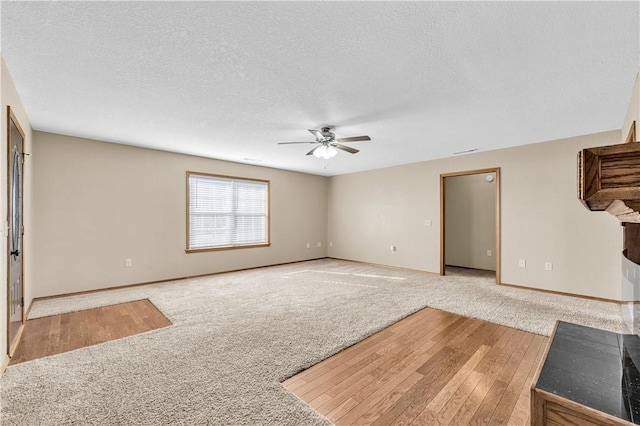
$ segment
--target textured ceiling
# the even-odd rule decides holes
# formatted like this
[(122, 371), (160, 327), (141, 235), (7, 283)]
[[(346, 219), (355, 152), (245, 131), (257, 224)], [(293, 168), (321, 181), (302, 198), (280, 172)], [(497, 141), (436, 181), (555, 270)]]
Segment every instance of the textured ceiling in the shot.
[[(640, 40), (640, 2), (117, 2), (2, 2), (1, 50), (24, 103), (33, 129), (324, 175), (332, 175), (450, 156), (455, 152), (477, 148), (481, 151), (621, 128), (639, 64)], [(362, 151), (354, 156), (343, 151), (327, 162), (305, 154), (311, 145), (276, 145), (281, 141), (313, 141), (307, 130), (325, 125), (336, 126), (337, 138), (367, 134), (374, 140), (349, 144)]]

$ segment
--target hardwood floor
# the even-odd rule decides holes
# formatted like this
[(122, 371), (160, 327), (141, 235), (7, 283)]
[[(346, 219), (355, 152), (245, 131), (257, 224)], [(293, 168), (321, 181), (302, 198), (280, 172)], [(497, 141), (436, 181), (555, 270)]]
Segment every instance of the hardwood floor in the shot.
[(426, 308), (353, 346), (286, 380), (282, 385), (337, 425), (466, 425), (497, 424), (522, 425), (529, 424), (529, 394), (531, 382), (544, 351), (548, 338), (514, 329), (433, 309)]
[(19, 344), (8, 365), (13, 365), (23, 362), (69, 351), (129, 336), (171, 325), (170, 321), (147, 299), (131, 302), (29, 320), (25, 323), (25, 328)]
[[(529, 424), (529, 388), (548, 338), (514, 329), (433, 309), (427, 308), (414, 314), (349, 348), (286, 380), (282, 385), (337, 425), (464, 425), (497, 424), (524, 425)], [(124, 337), (170, 325), (169, 321), (148, 299), (42, 318), (27, 321), (22, 338), (10, 365)]]

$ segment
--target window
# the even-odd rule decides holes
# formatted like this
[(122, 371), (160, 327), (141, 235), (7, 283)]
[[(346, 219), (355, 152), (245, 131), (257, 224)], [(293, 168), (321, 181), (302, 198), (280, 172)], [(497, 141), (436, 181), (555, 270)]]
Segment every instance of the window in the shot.
[(187, 245), (187, 251), (196, 251), (263, 246), (269, 245), (269, 182), (222, 176), (199, 174), (188, 172), (187, 177), (188, 192)]

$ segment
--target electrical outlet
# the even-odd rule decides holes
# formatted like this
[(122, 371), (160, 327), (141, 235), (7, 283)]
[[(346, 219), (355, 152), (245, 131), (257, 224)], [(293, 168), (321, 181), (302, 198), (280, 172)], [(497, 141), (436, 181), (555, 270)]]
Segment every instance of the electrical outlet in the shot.
[(526, 260), (522, 259), (521, 258), (518, 262), (518, 266), (521, 268), (526, 268)]
[(322, 247), (322, 243), (321, 242), (317, 242), (317, 246), (318, 248)]
[(332, 247), (332, 242), (329, 242), (329, 247)]
[(544, 266), (546, 271), (551, 271), (553, 270), (553, 266), (552, 262), (545, 262), (545, 264)]
[(425, 221), (425, 226), (432, 226), (432, 220), (428, 219), (426, 220)]
[(488, 249), (490, 250), (487, 250), (487, 256), (490, 257), (492, 256), (492, 250)]
[(307, 249), (310, 249), (310, 243), (307, 243), (306, 246)]
[(132, 259), (130, 258), (126, 258), (124, 262), (125, 263), (125, 267), (132, 267)]

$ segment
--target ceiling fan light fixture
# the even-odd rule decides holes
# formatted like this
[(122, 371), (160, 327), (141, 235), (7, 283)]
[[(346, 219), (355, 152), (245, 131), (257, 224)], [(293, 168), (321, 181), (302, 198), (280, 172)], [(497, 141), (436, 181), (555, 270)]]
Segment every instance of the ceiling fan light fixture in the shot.
[(337, 154), (337, 150), (332, 146), (328, 145), (322, 145), (315, 150), (313, 154), (315, 156), (318, 158), (327, 159), (327, 160), (333, 157)]
[(343, 144), (344, 143), (366, 141), (371, 141), (370, 137), (366, 135), (342, 138), (335, 138), (335, 134), (331, 132), (329, 127), (324, 127), (320, 130), (312, 129), (308, 129), (309, 132), (314, 135), (316, 141), (301, 142), (303, 141), (291, 142), (278, 142), (278, 144), (311, 144), (315, 145), (313, 149), (306, 153), (307, 156), (314, 155), (316, 158), (328, 160), (336, 156), (338, 149), (355, 155), (359, 150)]

